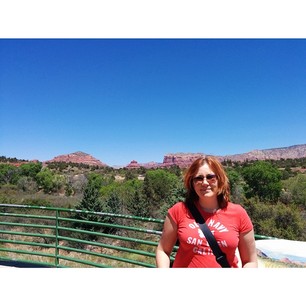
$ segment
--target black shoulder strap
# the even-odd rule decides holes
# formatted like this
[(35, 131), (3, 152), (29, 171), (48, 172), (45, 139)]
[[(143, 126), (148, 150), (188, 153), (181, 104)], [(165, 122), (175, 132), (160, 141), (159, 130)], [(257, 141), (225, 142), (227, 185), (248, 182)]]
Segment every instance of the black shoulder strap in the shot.
[(204, 219), (194, 204), (189, 205), (189, 207), (191, 213), (200, 227), (210, 246), (216, 258), (216, 260), (221, 266), (225, 268), (229, 268), (230, 266), (225, 255), (220, 248), (214, 236), (206, 224)]

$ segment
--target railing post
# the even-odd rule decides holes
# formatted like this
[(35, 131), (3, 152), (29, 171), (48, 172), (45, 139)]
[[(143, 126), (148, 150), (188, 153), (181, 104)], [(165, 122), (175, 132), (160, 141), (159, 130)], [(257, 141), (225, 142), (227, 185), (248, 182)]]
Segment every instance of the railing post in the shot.
[(59, 264), (59, 260), (58, 256), (59, 254), (59, 250), (58, 246), (59, 242), (58, 238), (59, 234), (58, 230), (59, 224), (59, 215), (60, 213), (58, 209), (56, 209), (56, 219), (55, 236), (55, 265), (57, 268)]

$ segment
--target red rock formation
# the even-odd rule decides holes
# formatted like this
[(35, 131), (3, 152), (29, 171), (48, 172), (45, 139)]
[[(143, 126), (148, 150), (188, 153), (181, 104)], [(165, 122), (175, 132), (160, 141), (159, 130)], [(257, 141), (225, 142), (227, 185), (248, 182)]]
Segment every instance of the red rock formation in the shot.
[[(295, 145), (287, 147), (251, 151), (246, 153), (221, 156), (217, 156), (221, 161), (226, 160), (241, 162), (248, 160), (270, 160), (306, 158), (306, 144), (301, 145)], [(198, 157), (205, 155), (205, 153), (170, 153), (165, 155), (162, 163), (154, 162), (155, 161), (140, 164), (135, 160), (133, 160), (125, 167), (130, 168), (137, 168), (141, 167), (148, 168), (164, 168), (174, 166), (178, 166), (181, 168), (186, 168)], [(56, 156), (51, 160), (44, 162), (45, 163), (55, 162), (78, 163), (102, 167), (107, 165), (104, 163), (88, 154), (81, 152), (77, 152), (69, 154)], [(15, 165), (19, 165), (25, 162), (29, 162), (30, 161), (18, 160)]]
[(168, 154), (164, 156), (163, 163), (163, 167), (168, 167), (173, 166), (175, 165), (180, 167), (183, 168), (190, 166), (193, 161), (202, 156), (206, 154), (202, 153), (177, 153), (175, 154)]
[(226, 159), (234, 161), (242, 162), (246, 160), (267, 160), (272, 159), (270, 160), (291, 159), (295, 159), (302, 158), (306, 157), (306, 144), (302, 145), (295, 145), (287, 147), (268, 149), (259, 150), (255, 150), (245, 153), (232, 155), (228, 155), (222, 156), (221, 160), (226, 160)]
[[(289, 159), (293, 159), (306, 157), (306, 144), (302, 145), (296, 145), (288, 147), (278, 148), (273, 149), (255, 150), (246, 153), (230, 155), (221, 156), (217, 156), (220, 161), (228, 160), (240, 162), (243, 162), (247, 160), (270, 160)], [(141, 164), (137, 164), (146, 168), (164, 168), (174, 166), (178, 166), (181, 168), (185, 168), (190, 166), (193, 161), (199, 157), (207, 155), (204, 153), (170, 153), (165, 155), (162, 163), (153, 162)], [(134, 164), (134, 168), (136, 168), (136, 164)]]
[(126, 166), (126, 168), (131, 169), (136, 168), (140, 168), (141, 165), (137, 162), (137, 161), (133, 160)]
[(46, 163), (59, 162), (71, 163), (84, 164), (93, 166), (97, 166), (102, 167), (107, 166), (106, 164), (101, 162), (101, 161), (86, 153), (85, 153), (78, 151), (78, 152), (62, 155), (57, 156), (52, 159), (48, 161), (46, 161)]

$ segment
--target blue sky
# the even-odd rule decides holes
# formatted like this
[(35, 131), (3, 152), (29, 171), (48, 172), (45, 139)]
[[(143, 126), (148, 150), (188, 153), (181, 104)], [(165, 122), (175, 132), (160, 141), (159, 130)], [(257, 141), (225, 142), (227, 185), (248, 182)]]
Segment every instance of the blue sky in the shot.
[(0, 39), (0, 101), (1, 105), (0, 124), (0, 156), (45, 161), (59, 155), (82, 151), (91, 155), (109, 165), (127, 165), (132, 159), (142, 163), (151, 161), (162, 162), (164, 155), (171, 153), (202, 153), (218, 155), (238, 154), (257, 149), (277, 148), (306, 143), (306, 39), (194, 39)]

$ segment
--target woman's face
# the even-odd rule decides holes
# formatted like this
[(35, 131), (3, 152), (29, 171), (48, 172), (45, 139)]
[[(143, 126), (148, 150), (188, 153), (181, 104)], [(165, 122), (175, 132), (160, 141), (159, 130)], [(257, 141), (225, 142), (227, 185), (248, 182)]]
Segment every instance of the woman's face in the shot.
[(215, 174), (211, 169), (208, 164), (205, 163), (204, 165), (199, 168), (194, 178), (193, 179), (193, 186), (195, 191), (199, 197), (200, 198), (216, 198), (217, 196), (217, 191), (218, 183), (217, 178)]

